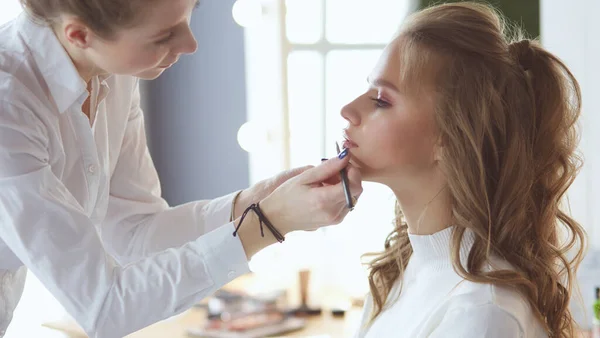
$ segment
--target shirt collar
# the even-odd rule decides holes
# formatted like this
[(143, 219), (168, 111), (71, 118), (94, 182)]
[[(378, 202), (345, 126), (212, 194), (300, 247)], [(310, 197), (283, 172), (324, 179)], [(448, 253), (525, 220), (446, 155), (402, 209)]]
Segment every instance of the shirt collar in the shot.
[[(87, 85), (81, 77), (71, 59), (50, 27), (36, 23), (32, 17), (25, 12), (18, 17), (20, 33), (32, 56), (39, 70), (60, 113), (67, 111), (74, 103), (83, 104), (88, 95), (87, 89)], [(106, 81), (111, 75), (99, 76), (99, 80), (102, 85), (107, 86)]]
[[(409, 234), (409, 240), (413, 249), (413, 256), (424, 261), (443, 261), (450, 262), (450, 257), (452, 249), (452, 243), (453, 227), (449, 227), (431, 235), (419, 235)], [(466, 263), (470, 251), (475, 239), (474, 233), (470, 229), (466, 229), (460, 246), (460, 254), (461, 262)]]

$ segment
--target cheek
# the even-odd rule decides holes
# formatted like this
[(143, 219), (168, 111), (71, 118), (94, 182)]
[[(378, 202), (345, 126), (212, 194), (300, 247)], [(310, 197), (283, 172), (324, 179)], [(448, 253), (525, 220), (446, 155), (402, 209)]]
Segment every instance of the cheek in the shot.
[(126, 67), (133, 73), (137, 72), (158, 66), (160, 62), (165, 58), (166, 52), (158, 51), (150, 51), (135, 53), (130, 53), (123, 56), (122, 61), (123, 66)]
[[(106, 53), (107, 57), (103, 58), (103, 69), (110, 73), (126, 75), (131, 75), (156, 67), (163, 59), (167, 53), (161, 49), (155, 49), (139, 47), (130, 47), (128, 48), (119, 48), (115, 49), (110, 53)], [(98, 64), (102, 64), (99, 61)]]
[(419, 170), (431, 164), (433, 149), (433, 135), (431, 125), (428, 121), (412, 120), (406, 120), (380, 119), (377, 123), (373, 123), (366, 128), (366, 135), (369, 135), (369, 143), (367, 156), (364, 160), (373, 170), (388, 172), (393, 172), (411, 170)]

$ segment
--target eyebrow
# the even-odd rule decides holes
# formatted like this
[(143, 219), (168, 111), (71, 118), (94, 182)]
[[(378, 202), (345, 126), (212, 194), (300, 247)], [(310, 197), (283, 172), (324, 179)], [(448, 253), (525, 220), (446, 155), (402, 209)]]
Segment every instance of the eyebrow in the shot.
[(367, 82), (372, 85), (379, 87), (386, 87), (391, 89), (397, 92), (400, 92), (397, 86), (390, 82), (386, 80), (378, 78), (373, 81), (369, 80), (371, 79), (367, 77)]
[[(164, 29), (157, 33), (152, 36), (153, 38), (157, 38), (173, 30), (178, 24), (175, 25), (168, 28)], [(195, 9), (201, 6), (202, 2), (203, 4), (204, 2), (200, 0), (195, 0), (194, 9)]]

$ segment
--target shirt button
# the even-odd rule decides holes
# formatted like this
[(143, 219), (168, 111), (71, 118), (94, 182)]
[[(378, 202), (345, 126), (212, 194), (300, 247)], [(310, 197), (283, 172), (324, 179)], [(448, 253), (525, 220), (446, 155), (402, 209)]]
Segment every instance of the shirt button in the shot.
[(89, 165), (88, 168), (88, 172), (92, 174), (94, 174), (96, 171), (96, 166), (92, 164), (93, 165)]
[(228, 277), (229, 279), (233, 279), (234, 278), (236, 274), (235, 271), (229, 271), (228, 273)]

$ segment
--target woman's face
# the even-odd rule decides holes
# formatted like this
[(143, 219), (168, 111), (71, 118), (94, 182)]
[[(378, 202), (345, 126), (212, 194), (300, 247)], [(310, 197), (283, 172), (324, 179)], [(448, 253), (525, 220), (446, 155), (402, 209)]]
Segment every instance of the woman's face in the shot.
[(177, 62), (181, 55), (195, 52), (197, 48), (197, 43), (189, 26), (193, 9), (197, 6), (197, 0), (153, 0), (150, 5), (145, 6), (139, 23), (133, 27), (118, 30), (114, 39), (106, 40), (96, 37), (90, 40), (90, 44), (86, 51), (88, 59), (105, 73), (125, 75), (131, 75), (145, 79), (155, 79), (166, 69)]
[(368, 78), (369, 87), (367, 91), (342, 108), (341, 114), (348, 122), (345, 147), (350, 148), (353, 164), (359, 168), (365, 180), (387, 184), (400, 178), (407, 179), (425, 175), (433, 169), (437, 154), (437, 138), (432, 95), (428, 95), (427, 90), (405, 90), (419, 86), (423, 83), (401, 83), (400, 66), (402, 52), (400, 44), (395, 40), (386, 47), (376, 66)]

